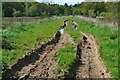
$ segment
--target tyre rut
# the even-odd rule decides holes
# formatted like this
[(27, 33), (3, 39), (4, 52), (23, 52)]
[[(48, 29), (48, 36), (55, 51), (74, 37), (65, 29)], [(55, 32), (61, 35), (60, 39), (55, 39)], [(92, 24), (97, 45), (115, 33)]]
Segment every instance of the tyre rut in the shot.
[[(43, 44), (40, 48), (30, 51), (32, 52), (28, 52), (26, 55), (25, 54), (23, 58), (19, 59), (18, 60), (15, 64), (12, 65), (5, 76), (6, 79), (10, 78), (15, 79), (21, 80), (25, 79), (26, 80), (26, 79), (41, 78), (55, 78), (56, 76), (57, 75), (55, 69), (56, 71), (57, 60), (56, 62), (55, 53), (61, 48), (63, 48), (66, 43), (73, 43), (73, 41), (71, 37), (67, 34), (61, 35), (60, 34), (58, 31), (55, 35), (55, 37), (50, 41), (44, 45)], [(33, 63), (32, 61), (33, 59)], [(27, 61), (29, 62), (26, 62)]]
[[(55, 57), (55, 55), (59, 50), (59, 49), (64, 47), (66, 43), (70, 43), (75, 45), (74, 41), (73, 40), (68, 34), (60, 35), (60, 33), (56, 33), (54, 38), (49, 42), (44, 45), (43, 45), (39, 48), (35, 50), (32, 50), (31, 53), (27, 53), (24, 57), (18, 60), (11, 68), (8, 72), (7, 76), (4, 77), (11, 78), (21, 80), (27, 80), (35, 78), (37, 79), (42, 78), (56, 78), (57, 74), (56, 69), (57, 61)], [(83, 37), (82, 41), (79, 44), (78, 42), (76, 54), (77, 57), (74, 63), (70, 66), (69, 73), (70, 74), (65, 74), (65, 78), (63, 79), (70, 78), (74, 78), (78, 79), (83, 78), (112, 78), (110, 74), (109, 75), (109, 71), (104, 64), (100, 56), (99, 51), (99, 47), (96, 40), (92, 35), (85, 33), (81, 31), (80, 32)], [(34, 62), (31, 62), (32, 61)]]
[(77, 79), (86, 78), (112, 78), (110, 74), (109, 75), (109, 71), (106, 67), (100, 56), (99, 51), (99, 45), (98, 47), (97, 42), (94, 36), (91, 35), (84, 32), (80, 31), (80, 33), (83, 37), (82, 41), (79, 43), (78, 43), (76, 56), (77, 56), (76, 60), (75, 61), (72, 65), (70, 69), (69, 70), (69, 74), (65, 75), (65, 79), (68, 78), (73, 78)]

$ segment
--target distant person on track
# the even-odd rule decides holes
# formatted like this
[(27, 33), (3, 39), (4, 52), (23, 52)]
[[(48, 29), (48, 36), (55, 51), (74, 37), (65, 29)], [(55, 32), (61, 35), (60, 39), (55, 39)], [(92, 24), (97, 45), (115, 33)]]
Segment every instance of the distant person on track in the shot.
[(78, 28), (78, 24), (73, 20), (72, 21), (74, 25), (75, 23), (74, 27), (77, 31)]
[(68, 25), (67, 21), (69, 20), (65, 20), (64, 23), (64, 25), (62, 26), (60, 26), (60, 33), (63, 34), (64, 34), (64, 28)]

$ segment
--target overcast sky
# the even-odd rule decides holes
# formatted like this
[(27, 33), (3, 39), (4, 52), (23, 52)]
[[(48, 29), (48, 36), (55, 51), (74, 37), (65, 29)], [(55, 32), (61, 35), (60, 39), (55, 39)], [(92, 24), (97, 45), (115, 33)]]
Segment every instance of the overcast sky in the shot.
[[(77, 3), (80, 3), (86, 0), (35, 0), (35, 1), (40, 2), (51, 2), (57, 4), (55, 3), (62, 5), (64, 5), (66, 3), (69, 5), (73, 4), (71, 5), (73, 5)], [(106, 0), (92, 0), (95, 1), (108, 1)], [(90, 0), (87, 0), (88, 1)]]
[[(0, 0), (0, 1), (5, 2), (35, 2), (33, 1), (40, 2), (47, 2), (51, 3), (49, 2), (56, 3), (62, 5), (64, 5), (66, 3), (70, 5), (71, 3), (73, 5), (79, 2), (80, 3), (86, 0)], [(92, 0), (92, 1), (110, 1), (111, 2), (116, 1), (114, 2), (118, 1), (116, 2), (120, 1), (120, 0)], [(89, 0), (86, 1), (91, 1)]]
[(57, 3), (61, 5), (62, 5), (66, 3), (70, 5), (71, 4), (75, 4), (79, 2), (80, 3), (84, 1), (85, 0), (52, 0), (52, 2)]
[(68, 5), (73, 4), (73, 5), (79, 2), (80, 3), (85, 0), (34, 0), (38, 2), (44, 2), (42, 1), (55, 3), (62, 5), (64, 5), (66, 2)]

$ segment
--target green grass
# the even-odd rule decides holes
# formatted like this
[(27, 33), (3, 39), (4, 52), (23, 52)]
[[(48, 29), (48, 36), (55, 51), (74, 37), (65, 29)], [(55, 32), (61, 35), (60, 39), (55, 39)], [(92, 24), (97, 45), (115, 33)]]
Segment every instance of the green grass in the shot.
[(38, 45), (40, 45), (46, 42), (53, 37), (54, 33), (58, 30), (60, 25), (63, 24), (63, 20), (65, 19), (55, 19), (51, 20), (46, 20), (42, 21), (38, 24), (34, 23), (30, 23), (22, 24), (21, 23), (9, 25), (11, 26), (7, 28), (3, 31), (3, 36), (2, 34), (3, 39), (3, 43), (1, 44), (3, 44), (2, 48), (3, 46), (2, 53), (2, 58), (3, 66), (5, 69), (5, 70), (7, 69), (9, 64), (13, 64), (17, 59), (23, 56), (25, 52), (26, 52), (30, 49), (36, 47)]
[[(94, 35), (98, 42), (99, 42), (98, 44), (100, 47), (100, 55), (104, 61), (106, 65), (109, 69), (111, 74), (114, 78), (118, 78), (118, 55), (117, 57), (118, 49), (118, 33), (117, 29), (111, 27), (105, 26), (96, 25), (92, 23), (90, 23), (84, 20), (82, 20), (77, 17), (65, 17), (61, 19), (49, 20), (42, 21), (38, 24), (34, 23), (26, 24), (19, 24), (11, 25), (10, 27), (6, 28), (5, 32), (3, 32), (3, 41), (4, 39), (3, 44), (6, 47), (2, 49), (2, 55), (4, 67), (7, 68), (7, 65), (14, 63), (16, 60), (16, 59), (20, 58), (23, 54), (31, 48), (34, 48), (35, 46), (43, 44), (43, 43), (48, 41), (49, 39), (53, 37), (53, 35), (59, 28), (63, 23), (63, 21), (67, 19), (71, 19), (71, 20), (67, 22), (69, 23), (67, 27), (65, 28), (65, 32), (66, 32), (71, 35), (74, 39), (76, 43), (80, 42), (81, 40), (81, 36), (79, 32), (78, 31), (80, 30), (90, 34)], [(74, 49), (75, 45), (67, 44), (65, 48), (61, 49), (60, 50), (56, 55), (56, 56), (58, 59), (58, 71), (64, 71), (64, 69), (69, 68), (69, 65), (73, 62), (75, 58)], [(72, 29), (73, 25), (71, 21), (73, 19), (79, 24), (78, 29), (79, 30)]]
[(65, 46), (66, 47), (61, 49), (56, 53), (55, 57), (56, 55), (58, 63), (57, 67), (57, 71), (60, 72), (64, 72), (64, 73), (68, 72), (67, 69), (69, 69), (70, 66), (74, 61), (76, 57), (75, 50), (74, 51), (75, 45), (70, 44), (66, 44)]
[[(118, 30), (115, 28), (107, 26), (104, 26), (96, 25), (92, 23), (88, 22), (84, 20), (82, 20), (77, 17), (73, 18), (75, 19), (75, 23), (76, 22), (79, 24), (78, 29), (79, 30), (72, 29), (74, 30), (68, 30), (72, 27), (66, 28), (67, 33), (68, 33), (74, 38), (76, 42), (80, 42), (81, 40), (80, 36), (81, 38), (81, 36), (78, 31), (80, 31), (80, 30), (90, 34), (94, 35), (98, 42), (99, 42), (98, 44), (100, 47), (100, 55), (104, 61), (107, 67), (108, 67), (111, 74), (114, 78), (118, 78), (118, 55), (117, 57), (118, 53)], [(70, 24), (68, 25), (72, 26), (72, 24), (73, 23), (69, 22)]]

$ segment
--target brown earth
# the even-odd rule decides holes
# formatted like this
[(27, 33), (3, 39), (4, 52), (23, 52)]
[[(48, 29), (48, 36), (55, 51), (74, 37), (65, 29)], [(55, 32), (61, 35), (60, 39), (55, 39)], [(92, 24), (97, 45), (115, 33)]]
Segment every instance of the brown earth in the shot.
[(86, 79), (84, 78), (88, 79), (92, 78), (96, 80), (96, 79), (100, 79), (101, 77), (101, 79), (105, 78), (112, 79), (111, 75), (109, 74), (109, 70), (107, 69), (100, 56), (99, 51), (99, 45), (98, 47), (96, 39), (91, 35), (86, 33), (85, 33), (81, 31), (80, 32), (80, 33), (83, 37), (82, 41), (78, 44), (77, 49), (77, 54), (76, 52), (77, 57), (75, 61), (71, 66), (72, 67), (68, 70), (69, 72), (70, 73), (65, 75), (65, 79), (73, 78), (78, 80), (83, 78)]
[(83, 36), (82, 42), (79, 43), (78, 48), (79, 49), (82, 51), (78, 52), (78, 55), (81, 57), (79, 57), (82, 63), (81, 64), (76, 72), (76, 78), (111, 78), (111, 77), (108, 70), (104, 64), (100, 56), (99, 51), (99, 46), (97, 46), (97, 42), (95, 38), (91, 35), (85, 33), (81, 31), (80, 32)]
[(63, 48), (66, 43), (69, 43), (74, 44), (73, 40), (72, 39), (68, 34), (60, 35), (59, 31), (58, 33), (56, 33), (54, 38), (49, 42), (44, 45), (43, 45), (39, 48), (35, 50), (31, 50), (33, 51), (27, 53), (24, 57), (20, 59), (13, 65), (11, 67), (7, 73), (7, 75), (5, 75), (6, 79), (9, 78), (21, 80), (22, 79), (26, 79), (24, 80), (28, 79), (43, 78), (56, 78), (56, 74), (57, 76), (55, 69), (56, 71), (56, 67), (57, 63), (55, 56), (54, 58), (56, 52), (61, 48)]
[(77, 72), (76, 78), (111, 78), (111, 77), (108, 72), (109, 72), (107, 68), (105, 66), (101, 58), (100, 57), (98, 49), (99, 51), (99, 46), (98, 48), (97, 43), (95, 39), (92, 35), (87, 34), (83, 32), (79, 32), (83, 35), (83, 39), (82, 41), (79, 45), (80, 49), (81, 49), (81, 53), (79, 54), (81, 54), (81, 58), (80, 58), (82, 62), (82, 64), (79, 68)]
[[(55, 57), (56, 52), (58, 52), (60, 48), (66, 47), (65, 46), (66, 43), (70, 43), (75, 45), (73, 40), (68, 34), (60, 35), (60, 33), (57, 33), (53, 39), (44, 45), (43, 45), (39, 48), (35, 50), (33, 50), (25, 55), (24, 57), (20, 59), (12, 66), (11, 67), (6, 76), (8, 78), (12, 78), (20, 80), (26, 80), (44, 78), (57, 78), (55, 77), (59, 74), (56, 71), (56, 69), (57, 61)], [(74, 63), (70, 65), (69, 74), (65, 74), (64, 77), (64, 79), (70, 78), (74, 78), (78, 79), (83, 78), (112, 78), (109, 73), (109, 71), (104, 64), (100, 56), (99, 51), (99, 46), (97, 46), (97, 42), (95, 38), (91, 35), (80, 31), (81, 35), (83, 35), (83, 38), (81, 42), (80, 42), (76, 48), (76, 55), (77, 57)]]

